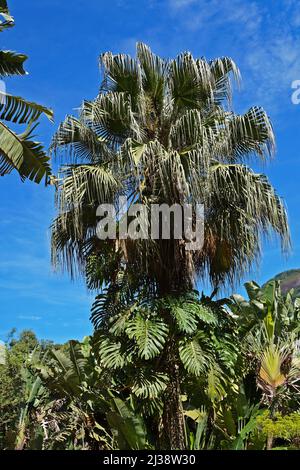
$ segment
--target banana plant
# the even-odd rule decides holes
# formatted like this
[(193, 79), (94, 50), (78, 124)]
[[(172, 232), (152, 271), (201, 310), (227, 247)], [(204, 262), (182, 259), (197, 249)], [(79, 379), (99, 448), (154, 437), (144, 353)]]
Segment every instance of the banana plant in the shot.
[(289, 291), (284, 296), (281, 291), (280, 281), (272, 281), (261, 287), (256, 283), (252, 281), (245, 284), (245, 288), (248, 294), (249, 300), (247, 300), (240, 295), (236, 294), (232, 296), (228, 303), (229, 308), (237, 318), (240, 340), (246, 339), (247, 335), (255, 333), (264, 337), (266, 342), (272, 342), (291, 334), (297, 339), (300, 332), (299, 322), (300, 316), (300, 304), (299, 299), (293, 299), (293, 290)]
[[(93, 343), (91, 338), (85, 337), (82, 343), (71, 341), (61, 350), (54, 349), (47, 351), (46, 355), (42, 356), (37, 353), (31, 358), (30, 368), (32, 375), (36, 379), (35, 386), (39, 385), (47, 392), (38, 404), (35, 414), (30, 421), (30, 407), (34, 398), (30, 398), (22, 410), (17, 440), (17, 448), (30, 448), (36, 440), (36, 434), (39, 429), (43, 430), (42, 449), (49, 449), (128, 449), (137, 450), (151, 447), (150, 433), (132, 396), (128, 398), (122, 398), (122, 394), (114, 387), (115, 380), (107, 376), (107, 372), (101, 367), (93, 350)], [(31, 435), (27, 428), (31, 426)]]
[(112, 406), (112, 410), (107, 413), (107, 418), (114, 436), (116, 438), (118, 445), (118, 449), (123, 450), (141, 450), (154, 448), (151, 444), (151, 439), (144, 420), (142, 416), (134, 408), (134, 402), (131, 398), (129, 402), (118, 398), (113, 398), (111, 402)]
[(42, 392), (42, 383), (39, 377), (33, 377), (27, 369), (23, 369), (23, 373), (25, 377), (25, 383), (27, 399), (21, 411), (17, 428), (16, 436), (15, 441), (15, 450), (21, 450), (25, 447), (27, 439), (29, 439), (28, 430), (30, 423), (30, 414), (32, 407), (37, 404), (35, 403)]
[[(34, 132), (37, 126), (39, 118), (43, 115), (47, 117), (50, 121), (53, 121), (53, 114), (52, 110), (41, 105), (7, 93), (2, 89), (0, 93), (0, 176), (5, 175), (16, 169), (22, 180), (27, 178), (38, 183), (44, 178), (48, 179), (51, 174), (49, 159), (44, 150), (42, 145), (34, 140)], [(24, 63), (27, 59), (26, 55), (7, 50), (0, 50), (0, 79), (17, 75), (25, 75)], [(0, 33), (14, 26), (14, 19), (10, 14), (6, 0), (0, 0)], [(7, 122), (19, 125), (27, 126), (23, 132), (17, 133), (7, 126)]]

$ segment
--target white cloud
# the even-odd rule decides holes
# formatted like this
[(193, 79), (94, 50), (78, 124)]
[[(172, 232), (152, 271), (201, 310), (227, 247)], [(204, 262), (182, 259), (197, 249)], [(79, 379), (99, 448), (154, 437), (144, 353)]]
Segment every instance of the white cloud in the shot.
[(293, 81), (300, 79), (300, 37), (295, 36), (290, 32), (288, 33), (269, 38), (263, 42), (261, 39), (253, 43), (252, 51), (245, 56), (245, 67), (248, 71), (244, 81), (247, 89), (251, 86), (252, 92), (258, 101), (274, 114), (279, 112), (283, 106), (291, 106), (291, 98), (292, 92), (291, 85)]
[(184, 8), (193, 4), (197, 3), (197, 0), (169, 0), (169, 5), (170, 3), (171, 8), (176, 9), (174, 10)]

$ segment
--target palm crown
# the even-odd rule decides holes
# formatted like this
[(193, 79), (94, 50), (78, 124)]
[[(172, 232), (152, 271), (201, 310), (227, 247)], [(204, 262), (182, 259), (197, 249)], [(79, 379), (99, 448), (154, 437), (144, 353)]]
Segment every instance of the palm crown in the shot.
[[(104, 78), (97, 99), (83, 103), (78, 119), (70, 116), (62, 123), (54, 138), (52, 147), (55, 152), (65, 150), (68, 160), (58, 181), (58, 216), (53, 224), (53, 260), (66, 266), (73, 275), (77, 268), (85, 271), (90, 254), (97, 254), (101, 281), (106, 282), (105, 267), (110, 259), (110, 281), (124, 264), (131, 267), (140, 279), (149, 279), (164, 292), (189, 288), (195, 275), (209, 275), (214, 284), (235, 279), (246, 271), (257, 258), (260, 251), (260, 236), (275, 231), (281, 238), (284, 249), (289, 243), (289, 234), (284, 206), (265, 176), (253, 172), (246, 164), (250, 156), (265, 160), (274, 152), (274, 137), (270, 120), (263, 109), (255, 106), (243, 115), (236, 115), (230, 110), (231, 88), (231, 75), (239, 81), (239, 72), (234, 62), (226, 57), (214, 60), (194, 59), (190, 53), (183, 53), (173, 60), (164, 60), (152, 53), (146, 45), (138, 43), (136, 59), (120, 54), (103, 53), (100, 58)], [(126, 194), (131, 202), (179, 204), (188, 203), (195, 205), (201, 202), (205, 207), (205, 242), (201, 252), (187, 252), (184, 240), (123, 240), (104, 242), (96, 238), (96, 207), (101, 203), (114, 203), (117, 207), (117, 197)]]

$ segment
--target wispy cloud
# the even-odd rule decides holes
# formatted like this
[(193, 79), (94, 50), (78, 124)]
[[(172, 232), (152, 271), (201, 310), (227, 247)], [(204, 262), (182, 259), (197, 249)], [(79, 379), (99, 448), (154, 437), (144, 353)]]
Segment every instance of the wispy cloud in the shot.
[(245, 34), (245, 31), (255, 31), (259, 26), (263, 16), (263, 10), (262, 6), (255, 2), (247, 2), (240, 0), (224, 0), (221, 2), (218, 0), (170, 0), (170, 5), (173, 13), (182, 15), (182, 9), (186, 10), (181, 19), (190, 30), (195, 30), (201, 27), (206, 27), (212, 30), (216, 29), (219, 25), (235, 24), (241, 27), (241, 34)]
[(21, 269), (23, 272), (40, 274), (47, 274), (50, 270), (50, 264), (47, 258), (43, 258), (28, 254), (24, 254), (20, 253), (14, 257), (10, 257), (6, 259), (0, 260), (0, 270), (11, 269)]
[[(206, 44), (206, 37), (213, 42), (214, 47), (222, 50), (224, 55), (233, 55), (242, 69), (247, 96), (244, 101), (253, 102), (254, 97), (274, 112), (280, 111), (284, 105), (290, 106), (290, 90), (291, 82), (300, 78), (300, 35), (298, 29), (300, 22), (299, 2), (295, 0), (286, 0), (277, 5), (273, 2), (260, 2), (256, 0), (248, 2), (240, 0), (197, 0), (169, 0), (171, 12), (184, 27), (193, 34), (198, 33), (199, 43)], [(281, 103), (278, 107), (279, 98)]]
[(281, 93), (280, 107), (284, 104), (290, 104), (291, 84), (295, 79), (300, 79), (300, 38), (296, 38), (291, 34), (286, 34), (275, 38), (271, 41), (267, 41), (264, 47), (258, 47), (258, 42), (254, 43), (253, 51), (247, 55), (245, 62), (251, 72), (251, 77), (252, 83), (255, 87), (257, 98), (264, 101), (267, 105), (275, 101)]
[(43, 317), (32, 315), (20, 315), (19, 314), (18, 319), (24, 320), (35, 321), (40, 321), (42, 318)]
[(175, 9), (175, 10), (183, 8), (191, 5), (197, 3), (197, 0), (169, 0), (169, 1), (171, 8)]

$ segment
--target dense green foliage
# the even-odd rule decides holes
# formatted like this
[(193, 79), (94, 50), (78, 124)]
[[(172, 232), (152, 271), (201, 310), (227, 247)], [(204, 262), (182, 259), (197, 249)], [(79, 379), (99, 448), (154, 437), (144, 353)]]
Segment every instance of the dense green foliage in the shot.
[[(147, 302), (102, 318), (102, 324), (92, 337), (86, 337), (83, 342), (71, 341), (61, 347), (39, 342), (31, 332), (23, 332), (18, 340), (10, 339), (7, 343), (5, 365), (0, 366), (1, 448), (36, 449), (160, 449), (163, 445), (160, 436), (162, 430), (163, 396), (169, 376), (161, 366), (168, 326), (156, 315), (155, 302)], [(180, 358), (181, 412), (184, 419), (185, 447), (189, 449), (233, 449), (298, 448), (300, 431), (299, 394), (300, 374), (299, 335), (300, 300), (292, 300), (292, 293), (282, 296), (279, 283), (274, 282), (261, 289), (255, 282), (246, 284), (249, 301), (238, 295), (219, 301), (192, 293), (185, 299), (164, 299), (164, 307), (170, 310), (179, 333), (177, 344)], [(94, 306), (93, 313), (101, 313), (101, 303)]]
[(18, 339), (15, 339), (15, 330), (12, 330), (6, 342), (2, 347), (3, 352), (0, 367), (0, 447), (3, 448), (7, 439), (10, 439), (14, 432), (20, 416), (21, 411), (24, 407), (27, 399), (26, 394), (27, 394), (26, 385), (28, 360), (33, 351), (38, 347), (42, 350), (46, 350), (54, 345), (50, 342), (39, 342), (33, 332), (25, 330), (21, 333)]

